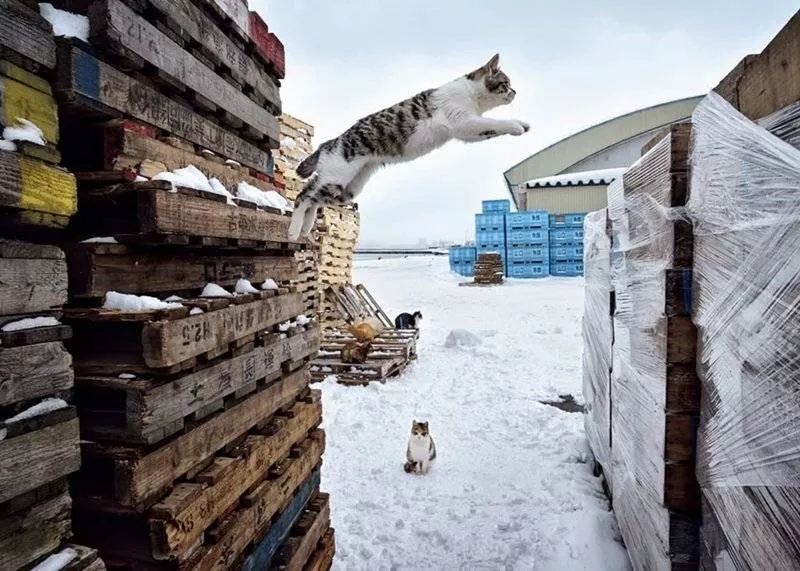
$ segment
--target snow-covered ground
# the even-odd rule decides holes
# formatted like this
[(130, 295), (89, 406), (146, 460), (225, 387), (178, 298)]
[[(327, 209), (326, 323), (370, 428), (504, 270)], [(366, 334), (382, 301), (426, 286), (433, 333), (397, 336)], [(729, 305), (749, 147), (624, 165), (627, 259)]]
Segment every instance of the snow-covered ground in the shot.
[[(581, 400), (581, 320), (583, 299), (581, 279), (514, 280), (495, 288), (457, 287), (462, 278), (449, 273), (446, 256), (357, 261), (354, 280), (365, 284), (392, 317), (401, 312), (421, 310), (423, 316), (418, 360), (398, 379), (364, 388), (340, 386), (329, 380), (322, 384), (327, 447), (323, 470), (323, 490), (330, 492), (337, 546), (335, 569), (404, 569), (627, 570), (627, 558), (599, 482), (587, 464), (582, 415), (562, 411), (536, 402), (569, 392)], [(413, 419), (429, 421), (439, 456), (428, 476), (410, 476), (403, 471), (406, 443)], [(483, 340), (475, 348), (445, 348), (445, 339), (453, 329), (467, 329)]]

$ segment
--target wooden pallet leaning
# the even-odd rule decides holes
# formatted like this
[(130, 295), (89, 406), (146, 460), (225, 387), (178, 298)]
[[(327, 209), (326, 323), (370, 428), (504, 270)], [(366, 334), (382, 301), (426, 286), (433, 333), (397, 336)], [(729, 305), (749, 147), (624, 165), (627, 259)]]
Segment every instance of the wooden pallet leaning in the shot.
[(72, 245), (68, 250), (70, 270), (70, 293), (73, 299), (100, 299), (109, 291), (123, 291), (127, 293), (157, 295), (164, 293), (186, 296), (198, 295), (204, 286), (210, 282), (231, 289), (240, 278), (248, 279), (256, 288), (267, 279), (272, 279), (279, 283), (292, 281), (297, 275), (293, 258), (264, 252), (254, 252), (250, 255), (228, 249), (216, 249), (191, 250), (187, 252), (185, 248), (164, 246), (157, 248), (139, 247), (120, 244), (85, 243)]
[(261, 148), (198, 113), (195, 109), (168, 97), (154, 88), (100, 60), (92, 54), (88, 46), (77, 41), (58, 40), (58, 66), (54, 89), (60, 104), (60, 109), (68, 124), (80, 126), (90, 119), (101, 121), (128, 118), (142, 121), (163, 131), (166, 135), (179, 137), (199, 147), (208, 149), (227, 159), (234, 160), (259, 172), (270, 173), (272, 169), (272, 159), (269, 151)]
[[(239, 553), (256, 538), (264, 523), (268, 523), (281, 505), (303, 481), (307, 480), (319, 464), (324, 445), (324, 433), (316, 428), (321, 419), (320, 394), (314, 390), (275, 414), (266, 416), (228, 448), (221, 450), (204, 461), (201, 466), (174, 484), (168, 492), (142, 512), (122, 511), (90, 498), (77, 499), (79, 535), (85, 535), (111, 557), (140, 562), (146, 567), (181, 569), (205, 568), (201, 561), (212, 562), (211, 553), (220, 554), (218, 544), (224, 539), (240, 541)], [(115, 534), (126, 537), (123, 542), (90, 525), (98, 518), (115, 529)], [(229, 547), (225, 552), (227, 558), (236, 559)], [(260, 496), (259, 509), (251, 510)], [(245, 520), (247, 529), (242, 529), (240, 518)], [(239, 525), (239, 530), (231, 530), (231, 525)], [(252, 521), (254, 515), (258, 516), (258, 522)], [(237, 537), (242, 530), (244, 537)]]
[(346, 284), (337, 287), (333, 286), (327, 289), (328, 294), (335, 303), (345, 320), (352, 323), (375, 317), (387, 328), (393, 328), (394, 324), (363, 284), (354, 285)]

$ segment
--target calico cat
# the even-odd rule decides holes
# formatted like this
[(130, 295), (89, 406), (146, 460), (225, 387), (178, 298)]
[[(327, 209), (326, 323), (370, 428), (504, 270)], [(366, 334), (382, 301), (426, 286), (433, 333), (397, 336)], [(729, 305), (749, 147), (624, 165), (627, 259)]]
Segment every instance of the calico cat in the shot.
[(521, 120), (488, 118), (481, 115), (489, 110), (512, 102), (516, 93), (511, 87), (509, 77), (499, 69), (499, 55), (495, 55), (483, 66), (438, 88), (426, 90), (393, 106), (361, 119), (337, 138), (322, 143), (315, 152), (299, 164), (296, 171), (300, 177), (308, 180), (298, 197), (289, 230), (289, 239), (295, 240), (310, 233), (319, 207), (326, 205), (343, 205), (352, 203), (375, 171), (383, 165), (409, 161), (424, 155), (454, 139), (466, 142), (478, 142), (507, 134), (517, 136), (529, 131), (529, 125)]
[(412, 314), (406, 313), (402, 313), (395, 318), (395, 327), (398, 329), (418, 329), (423, 316), (420, 311), (416, 311)]
[(436, 450), (434, 442), (429, 432), (428, 422), (418, 422), (414, 420), (412, 423), (411, 433), (408, 443), (406, 456), (407, 460), (404, 466), (404, 470), (408, 473), (427, 474), (430, 468), (431, 464), (436, 459)]
[(369, 352), (371, 349), (371, 342), (362, 343), (356, 342), (349, 342), (340, 350), (340, 358), (343, 364), (363, 364), (367, 359)]

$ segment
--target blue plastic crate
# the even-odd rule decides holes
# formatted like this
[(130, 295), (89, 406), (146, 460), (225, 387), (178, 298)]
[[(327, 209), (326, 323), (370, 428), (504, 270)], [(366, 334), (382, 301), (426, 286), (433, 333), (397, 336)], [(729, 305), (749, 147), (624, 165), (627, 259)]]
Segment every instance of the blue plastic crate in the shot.
[(511, 230), (522, 229), (547, 228), (549, 225), (549, 220), (548, 213), (543, 210), (530, 211), (511, 213), (506, 213), (506, 228)]
[(508, 265), (507, 276), (513, 278), (541, 278), (549, 276), (549, 267), (547, 263), (517, 263)]
[(550, 267), (550, 274), (556, 276), (579, 276), (583, 275), (583, 261), (572, 261), (570, 262), (551, 262)]
[(451, 246), (449, 250), (449, 258), (451, 262), (456, 261), (474, 261), (476, 258), (476, 247), (460, 246)]
[(526, 229), (522, 230), (506, 230), (506, 241), (509, 246), (514, 245), (528, 245), (532, 246), (541, 245), (547, 245), (549, 242), (549, 235), (547, 229)]
[(490, 213), (499, 212), (503, 213), (510, 212), (510, 201), (506, 199), (501, 200), (484, 200), (482, 203), (482, 213)]
[(551, 246), (572, 244), (575, 245), (583, 245), (583, 228), (560, 228), (549, 230), (549, 238)]
[(451, 271), (463, 276), (470, 276), (474, 275), (474, 262), (452, 262), (450, 266)]
[(506, 241), (505, 236), (505, 232), (497, 230), (476, 230), (476, 245), (489, 244), (495, 244), (504, 245)]
[(551, 260), (560, 261), (568, 261), (583, 260), (583, 245), (559, 245), (553, 246), (551, 245), (549, 252)]
[(512, 263), (517, 262), (549, 262), (549, 249), (545, 246), (530, 246), (518, 247), (514, 246), (508, 248), (507, 251), (508, 260)]
[(582, 228), (584, 219), (586, 215), (585, 213), (573, 213), (569, 214), (549, 214), (549, 224), (550, 228)]
[(476, 229), (487, 230), (505, 230), (505, 218), (506, 214), (501, 212), (496, 212), (494, 213), (481, 213), (475, 214), (475, 223)]

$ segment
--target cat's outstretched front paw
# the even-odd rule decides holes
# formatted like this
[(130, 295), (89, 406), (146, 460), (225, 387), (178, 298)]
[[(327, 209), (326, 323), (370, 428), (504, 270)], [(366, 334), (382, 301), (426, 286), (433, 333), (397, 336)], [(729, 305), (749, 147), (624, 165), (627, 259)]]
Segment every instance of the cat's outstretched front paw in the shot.
[(519, 136), (529, 131), (530, 129), (530, 125), (524, 121), (518, 120), (512, 120), (512, 127), (509, 133), (514, 136)]

